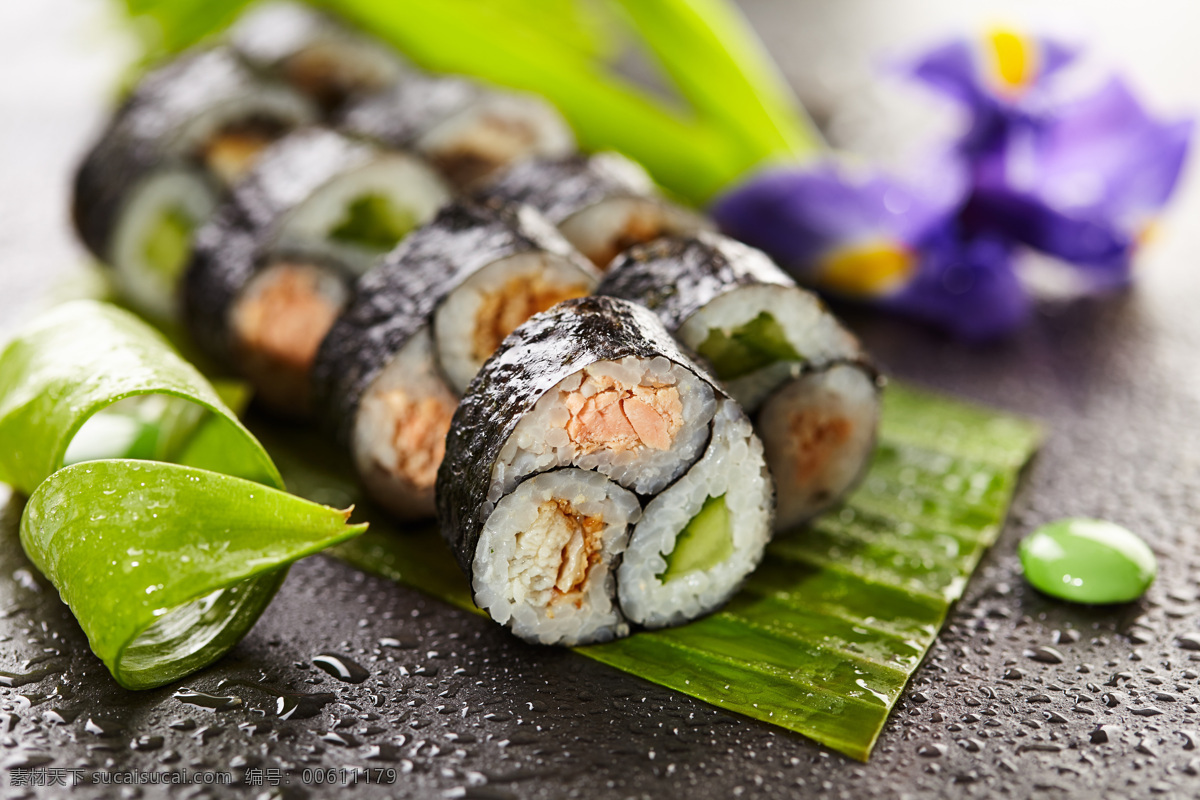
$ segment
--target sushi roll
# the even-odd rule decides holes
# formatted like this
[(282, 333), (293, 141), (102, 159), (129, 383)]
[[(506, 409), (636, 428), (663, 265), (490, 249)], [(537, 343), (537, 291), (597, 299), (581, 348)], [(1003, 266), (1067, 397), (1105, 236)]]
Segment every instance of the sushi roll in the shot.
[(531, 204), (553, 222), (568, 240), (603, 271), (620, 252), (633, 245), (668, 235), (688, 233), (711, 227), (702, 217), (668, 201), (658, 194), (650, 178), (639, 165), (615, 153), (602, 153), (598, 155), (535, 159), (516, 164), (484, 191), (486, 196)]
[(329, 114), (352, 98), (381, 90), (399, 80), (410, 69), (394, 51), (376, 39), (349, 29), (323, 14), (295, 2), (266, 2), (253, 6), (232, 28), (229, 35), (230, 44), (249, 64), (265, 74), (283, 81), (310, 98)]
[(423, 155), (459, 189), (471, 189), (486, 183), (509, 165), (534, 156), (558, 157), (574, 151), (575, 145), (573, 134), (557, 110), (537, 96), (506, 90), (492, 89), (474, 81), (458, 77), (413, 75), (383, 91), (348, 105), (339, 124), (348, 133), (380, 142), (389, 147), (411, 149)]
[(668, 238), (630, 249), (612, 264), (597, 292), (638, 302), (652, 309), (681, 342), (704, 359), (730, 394), (754, 417), (778, 491), (776, 523), (779, 530), (797, 526), (839, 500), (863, 475), (873, 450), (880, 410), (882, 382), (859, 344), (814, 294), (800, 288), (762, 252), (718, 234), (704, 232), (693, 236)]
[(430, 223), (412, 234), (377, 267), (357, 282), (353, 298), (322, 343), (314, 367), (314, 389), (325, 418), (351, 450), (356, 469), (370, 496), (403, 519), (433, 516), (434, 482), (443, 456), (445, 436), (462, 390), (507, 334), (532, 315), (563, 300), (591, 293), (599, 275), (548, 223), (528, 207), (463, 202), (445, 207)]
[(449, 198), (449, 188), (421, 160), (398, 151), (387, 151), (322, 128), (307, 128), (276, 142), (196, 237), (195, 251), (184, 280), (184, 319), (194, 339), (214, 360), (233, 367), (255, 385), (259, 398), (274, 411), (302, 417), (309, 411), (309, 372), (319, 346), (348, 297), (353, 281), (417, 226), (428, 221)]
[(634, 624), (656, 628), (681, 623), (722, 606), (759, 562), (772, 531), (772, 486), (760, 443), (743, 411), (703, 369), (685, 355), (651, 311), (632, 303), (605, 296), (567, 301), (519, 326), (473, 380), (452, 420), (437, 484), (439, 529), (472, 582), (476, 604), (523, 639), (549, 644), (573, 645), (625, 636)]
[(191, 233), (212, 214), (225, 190), (247, 172), (264, 149), (290, 130), (313, 121), (316, 111), (308, 100), (284, 85), (258, 79), (226, 48), (190, 53), (147, 75), (120, 108), (78, 170), (74, 183), (73, 216), (77, 231), (94, 256), (113, 269), (117, 290), (141, 311), (166, 320), (176, 315), (176, 284), (189, 258)]

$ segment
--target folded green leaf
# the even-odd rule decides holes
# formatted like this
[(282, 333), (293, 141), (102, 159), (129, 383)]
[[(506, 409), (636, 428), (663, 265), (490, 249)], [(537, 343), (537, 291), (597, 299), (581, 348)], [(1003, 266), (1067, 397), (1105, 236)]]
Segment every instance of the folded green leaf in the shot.
[[(1002, 527), (1021, 468), (1040, 442), (1041, 430), (1027, 421), (893, 384), (886, 392), (879, 450), (863, 485), (840, 507), (806, 527), (775, 537), (764, 562), (739, 594), (717, 613), (678, 628), (639, 633), (619, 641), (580, 648), (582, 654), (722, 708), (791, 729), (857, 759), (866, 760), (894, 704), (933, 643), (950, 607)], [(433, 531), (421, 530), (398, 536), (377, 528), (368, 535), (340, 546), (334, 553), (359, 567), (416, 587), (464, 608), (473, 608), (469, 586)], [(306, 492), (328, 484), (328, 477), (298, 459), (280, 460), (286, 475), (302, 475)]]
[[(79, 621), (93, 649), (121, 685), (139, 690), (171, 682), (219, 658), (247, 632), (279, 587), (291, 562), (360, 533), (366, 526), (347, 526), (348, 514), (287, 494), (271, 458), (202, 376), (175, 353), (161, 336), (126, 312), (101, 303), (82, 301), (63, 305), (35, 321), (0, 353), (0, 478), (30, 496), (21, 521), (21, 542), (31, 561), (50, 579)], [(94, 460), (130, 453), (161, 460)], [(244, 391), (225, 385), (225, 396), (244, 403)]]
[(31, 561), (52, 581), (79, 621), (93, 649), (123, 686), (139, 690), (171, 682), (209, 663), (233, 646), (263, 611), (287, 572), (279, 567), (361, 533), (366, 527), (345, 525), (350, 512), (328, 508), (254, 482), (189, 467), (149, 461), (113, 460), (82, 463), (59, 471), (40, 485), (28, 502), (21, 523), (21, 542)]
[(88, 418), (126, 398), (158, 394), (198, 406), (203, 412), (189, 441), (180, 443), (175, 462), (207, 469), (283, 488), (282, 479), (267, 453), (245, 428), (204, 377), (174, 352), (161, 336), (131, 314), (109, 305), (88, 301), (77, 301), (57, 307), (33, 322), (0, 353), (0, 444), (0, 479), (27, 495), (63, 465), (70, 444)]

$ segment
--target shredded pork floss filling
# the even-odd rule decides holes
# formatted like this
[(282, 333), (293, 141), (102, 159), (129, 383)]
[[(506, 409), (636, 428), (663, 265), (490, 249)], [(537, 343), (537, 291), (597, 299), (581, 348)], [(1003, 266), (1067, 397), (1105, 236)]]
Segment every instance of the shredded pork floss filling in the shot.
[(683, 425), (683, 411), (678, 389), (673, 386), (649, 386), (639, 385), (629, 388), (608, 376), (589, 375), (580, 388), (566, 395), (565, 406), (570, 415), (565, 432), (584, 455), (603, 448), (618, 453), (643, 447), (655, 450), (669, 450), (675, 437)]
[(454, 407), (433, 396), (413, 398), (398, 389), (383, 393), (381, 398), (393, 422), (391, 457), (392, 463), (380, 463), (384, 467), (419, 489), (432, 488), (436, 481), (437, 472), (445, 453), (445, 440), (454, 411)]
[(537, 518), (530, 529), (517, 534), (515, 555), (510, 567), (510, 582), (514, 600), (520, 604), (528, 599), (543, 607), (562, 601), (574, 602), (577, 607), (582, 603), (582, 590), (592, 566), (599, 561), (602, 542), (599, 535), (604, 526), (601, 516), (586, 516), (576, 513), (568, 501), (557, 499), (540, 504)]
[(546, 280), (541, 274), (533, 277), (523, 276), (510, 279), (500, 288), (484, 295), (478, 311), (472, 341), (473, 356), (480, 361), (486, 360), (513, 330), (535, 314), (549, 309), (561, 301), (588, 295), (588, 287), (583, 284), (564, 285)]

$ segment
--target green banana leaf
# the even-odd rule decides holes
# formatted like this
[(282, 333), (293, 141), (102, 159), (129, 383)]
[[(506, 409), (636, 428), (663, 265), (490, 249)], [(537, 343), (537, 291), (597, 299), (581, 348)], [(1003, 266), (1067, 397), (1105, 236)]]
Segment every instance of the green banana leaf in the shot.
[(276, 592), (291, 562), (360, 533), (366, 527), (346, 525), (349, 514), (284, 493), (282, 478), (267, 453), (197, 370), (179, 357), (159, 334), (125, 311), (100, 303), (79, 300), (51, 310), (22, 331), (0, 354), (0, 479), (29, 497), (21, 520), (20, 539), (29, 559), (50, 579), (78, 620), (93, 649), (121, 685), (138, 690), (169, 683), (218, 659), (248, 631)]
[[(1039, 427), (1027, 421), (893, 383), (886, 392), (879, 444), (867, 477), (845, 503), (808, 526), (776, 537), (763, 563), (739, 595), (718, 613), (678, 628), (636, 634), (621, 641), (578, 648), (581, 654), (717, 706), (796, 731), (856, 759), (866, 760), (896, 701), (938, 634), (951, 605), (959, 598), (980, 559), (1001, 531), (1022, 468), (1042, 440)], [(371, 532), (332, 551), (355, 566), (414, 587), (465, 609), (475, 610), (468, 583), (432, 528), (400, 530), (373, 523)], [(351, 502), (357, 492), (350, 471), (326, 445), (265, 427), (256, 429), (295, 491), (315, 499)]]

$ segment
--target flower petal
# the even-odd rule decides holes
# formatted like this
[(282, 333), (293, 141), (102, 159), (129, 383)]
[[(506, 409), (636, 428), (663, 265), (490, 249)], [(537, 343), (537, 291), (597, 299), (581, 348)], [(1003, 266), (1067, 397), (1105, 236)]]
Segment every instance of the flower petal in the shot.
[(1030, 312), (1029, 297), (1013, 269), (1013, 254), (1007, 243), (996, 237), (981, 237), (966, 241), (948, 235), (928, 244), (923, 251), (919, 272), (902, 291), (880, 301), (882, 306), (909, 317), (921, 320), (966, 340), (979, 342), (995, 339), (1011, 332), (1025, 322)]

